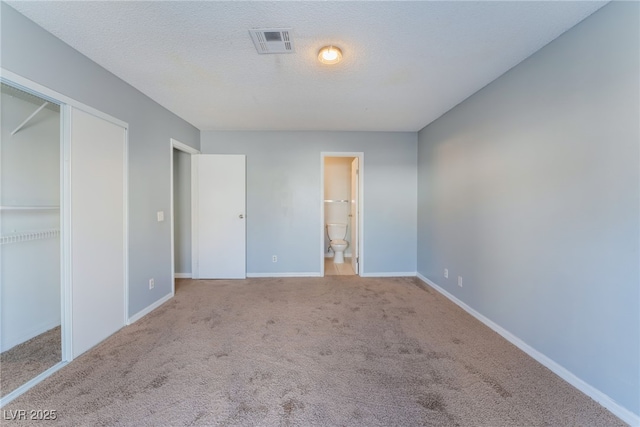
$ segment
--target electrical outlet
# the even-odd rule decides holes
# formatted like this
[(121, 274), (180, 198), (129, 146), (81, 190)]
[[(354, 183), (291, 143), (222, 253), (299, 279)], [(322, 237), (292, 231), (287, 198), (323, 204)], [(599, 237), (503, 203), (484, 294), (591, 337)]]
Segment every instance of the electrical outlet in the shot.
[(463, 281), (462, 276), (458, 276), (458, 285), (459, 287), (463, 287)]
[(154, 278), (151, 278), (149, 281), (149, 288), (150, 290), (154, 288), (155, 284)]
[(449, 277), (449, 273), (447, 268), (445, 268), (444, 271), (444, 278), (448, 278)]
[(278, 260), (277, 255), (273, 255), (272, 257), (272, 261), (273, 263), (277, 263)]

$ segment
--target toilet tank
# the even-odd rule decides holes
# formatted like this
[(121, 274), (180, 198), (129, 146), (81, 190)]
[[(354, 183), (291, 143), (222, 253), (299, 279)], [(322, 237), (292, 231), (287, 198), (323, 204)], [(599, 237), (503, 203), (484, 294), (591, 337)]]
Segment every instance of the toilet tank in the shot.
[(330, 240), (345, 239), (347, 227), (347, 224), (341, 223), (327, 223), (327, 232)]

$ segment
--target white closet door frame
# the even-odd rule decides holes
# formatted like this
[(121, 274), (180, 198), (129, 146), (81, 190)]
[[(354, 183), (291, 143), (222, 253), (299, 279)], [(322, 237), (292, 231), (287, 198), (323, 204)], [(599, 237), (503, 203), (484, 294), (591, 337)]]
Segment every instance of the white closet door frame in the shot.
[(128, 124), (76, 100), (6, 69), (0, 67), (0, 81), (5, 82), (15, 87), (37, 95), (54, 103), (60, 105), (60, 116), (61, 124), (60, 128), (61, 150), (61, 192), (60, 199), (61, 207), (60, 211), (61, 221), (61, 254), (62, 258), (61, 273), (61, 318), (62, 352), (61, 361), (0, 399), (0, 407), (4, 406), (69, 363), (74, 357), (72, 353), (72, 324), (71, 241), (70, 237), (71, 215), (71, 200), (70, 196), (71, 172), (69, 167), (70, 143), (70, 109), (73, 107), (126, 128), (124, 160), (125, 164), (124, 190), (125, 252), (125, 316), (128, 308), (128, 175)]

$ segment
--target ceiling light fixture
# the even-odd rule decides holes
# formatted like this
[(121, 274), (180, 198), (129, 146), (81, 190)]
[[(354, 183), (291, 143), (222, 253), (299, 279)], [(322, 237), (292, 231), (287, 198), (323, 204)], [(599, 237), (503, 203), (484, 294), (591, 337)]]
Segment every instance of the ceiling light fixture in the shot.
[(331, 65), (336, 64), (341, 61), (342, 57), (342, 52), (340, 48), (333, 46), (326, 46), (321, 48), (318, 54), (318, 60), (323, 63)]

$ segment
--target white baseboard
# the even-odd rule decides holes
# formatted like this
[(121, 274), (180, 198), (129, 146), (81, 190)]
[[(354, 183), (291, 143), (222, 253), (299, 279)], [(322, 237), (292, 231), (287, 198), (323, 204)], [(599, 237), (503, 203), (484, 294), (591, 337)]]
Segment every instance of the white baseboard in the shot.
[(174, 278), (184, 278), (191, 279), (192, 277), (192, 273), (174, 273)]
[(169, 293), (164, 297), (142, 310), (137, 313), (129, 318), (127, 322), (127, 325), (134, 323), (169, 300), (174, 296), (173, 293)]
[(363, 277), (416, 277), (417, 273), (415, 271), (413, 272), (381, 272), (365, 273), (361, 273), (360, 276)]
[(319, 272), (286, 272), (282, 273), (247, 273), (246, 276), (248, 278), (261, 278), (284, 277), (322, 277)]
[(631, 426), (640, 427), (640, 415), (634, 413), (620, 405), (607, 395), (584, 381), (556, 362), (532, 347), (513, 334), (489, 319), (418, 272), (415, 276), (440, 293), (510, 342), (573, 386), (600, 404), (622, 420)]

